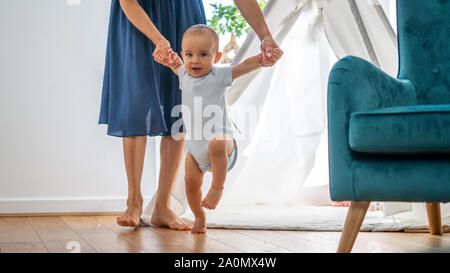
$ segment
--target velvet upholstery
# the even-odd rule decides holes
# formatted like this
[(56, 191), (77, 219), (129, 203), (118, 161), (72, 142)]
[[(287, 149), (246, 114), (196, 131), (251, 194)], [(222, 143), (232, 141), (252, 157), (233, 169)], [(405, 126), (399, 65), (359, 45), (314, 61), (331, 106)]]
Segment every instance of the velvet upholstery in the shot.
[(351, 114), (349, 129), (349, 145), (352, 150), (360, 152), (377, 153), (395, 154), (442, 153), (450, 153), (450, 104), (442, 105), (424, 105), (402, 106), (383, 108), (370, 111), (355, 112)]
[[(328, 88), (329, 152), (330, 190), (331, 199), (337, 201), (396, 201), (419, 202), (450, 202), (450, 155), (444, 150), (448, 148), (449, 115), (450, 102), (450, 1), (442, 0), (397, 0), (397, 7), (399, 58), (399, 72), (397, 78), (391, 77), (372, 64), (358, 57), (348, 56), (338, 61), (333, 67), (329, 77)], [(358, 146), (378, 147), (378, 152), (359, 150)], [(382, 146), (391, 147), (391, 151), (380, 152)], [(411, 151), (420, 144), (422, 152)], [(399, 152), (402, 146), (408, 151)], [(439, 147), (444, 149), (431, 152)]]

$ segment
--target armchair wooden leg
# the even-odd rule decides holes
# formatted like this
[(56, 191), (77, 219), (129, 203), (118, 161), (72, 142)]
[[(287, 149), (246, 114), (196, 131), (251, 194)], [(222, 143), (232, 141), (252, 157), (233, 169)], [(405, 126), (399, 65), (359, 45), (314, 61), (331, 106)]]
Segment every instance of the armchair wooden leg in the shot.
[(427, 212), (430, 230), (431, 235), (442, 235), (441, 219), (440, 204), (441, 203), (426, 203)]
[(346, 253), (351, 252), (355, 241), (365, 216), (371, 202), (354, 202), (352, 201), (348, 212), (346, 218), (343, 230), (341, 236), (337, 252), (340, 253)]

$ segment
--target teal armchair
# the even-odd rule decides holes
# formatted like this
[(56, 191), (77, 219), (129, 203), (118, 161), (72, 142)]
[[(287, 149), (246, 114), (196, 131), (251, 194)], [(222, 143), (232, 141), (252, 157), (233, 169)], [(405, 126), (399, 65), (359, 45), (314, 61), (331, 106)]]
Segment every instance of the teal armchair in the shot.
[(358, 57), (348, 56), (338, 61), (333, 67), (329, 77), (328, 91), (329, 147), (330, 191), (331, 199), (335, 201), (351, 201), (351, 202), (337, 252), (350, 252), (352, 248), (371, 201), (426, 202), (431, 234), (441, 234), (440, 202), (450, 202), (450, 0), (397, 0), (397, 8), (399, 59), (399, 70), (397, 78), (393, 78), (370, 63)]

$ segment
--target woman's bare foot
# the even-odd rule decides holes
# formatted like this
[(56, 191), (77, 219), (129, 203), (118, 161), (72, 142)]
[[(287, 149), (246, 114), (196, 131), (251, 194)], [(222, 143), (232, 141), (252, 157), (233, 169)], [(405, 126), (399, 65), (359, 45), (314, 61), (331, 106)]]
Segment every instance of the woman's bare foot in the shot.
[(142, 201), (141, 203), (137, 202), (131, 202), (130, 204), (129, 202), (127, 209), (124, 214), (124, 215), (117, 218), (117, 224), (123, 226), (138, 227), (140, 223), (140, 217), (142, 214)]
[(152, 224), (157, 226), (168, 227), (171, 229), (176, 230), (186, 231), (191, 229), (191, 225), (187, 224), (182, 221), (170, 210), (169, 209), (164, 211), (159, 210), (155, 209), (152, 216), (151, 221)]
[(206, 233), (206, 218), (204, 214), (203, 216), (199, 217), (195, 217), (195, 220), (193, 228), (191, 229), (191, 233), (195, 234), (199, 234)]
[(215, 209), (217, 206), (219, 202), (222, 195), (223, 189), (220, 189), (211, 187), (206, 196), (201, 202), (200, 205), (208, 209)]

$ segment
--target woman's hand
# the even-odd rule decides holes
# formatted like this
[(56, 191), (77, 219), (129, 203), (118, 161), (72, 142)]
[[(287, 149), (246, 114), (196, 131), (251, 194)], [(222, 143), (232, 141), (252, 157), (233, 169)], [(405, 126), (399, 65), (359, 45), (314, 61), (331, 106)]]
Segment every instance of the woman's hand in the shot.
[(153, 53), (154, 60), (159, 63), (166, 66), (170, 67), (179, 62), (178, 54), (171, 49), (170, 43), (166, 40), (161, 40), (155, 43), (156, 47)]
[[(262, 59), (260, 63), (266, 67), (272, 66), (280, 59), (283, 54), (283, 52), (274, 40), (271, 35), (260, 7), (257, 0), (234, 0), (235, 3), (242, 15), (261, 40), (261, 53), (263, 54)], [(279, 51), (273, 51), (276, 47)]]
[(263, 39), (262, 39), (260, 48), (261, 48), (262, 57), (260, 60), (261, 65), (265, 67), (269, 67), (274, 65), (281, 57), (283, 55), (283, 51), (280, 49), (278, 45), (271, 36), (267, 36)]

